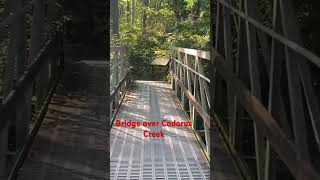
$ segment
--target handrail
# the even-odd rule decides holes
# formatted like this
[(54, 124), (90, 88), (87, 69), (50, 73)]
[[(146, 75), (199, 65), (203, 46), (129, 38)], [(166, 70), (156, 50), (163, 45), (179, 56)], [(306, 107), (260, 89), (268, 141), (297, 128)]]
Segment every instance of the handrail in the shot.
[[(194, 125), (199, 123), (197, 122), (202, 122), (204, 126), (205, 146), (207, 156), (208, 160), (210, 156), (210, 142), (209, 138), (210, 130), (210, 118), (209, 114), (210, 102), (210, 96), (208, 86), (210, 83), (210, 79), (204, 75), (204, 70), (202, 64), (202, 60), (210, 60), (210, 52), (200, 50), (177, 47), (175, 47), (171, 56), (171, 71), (170, 69), (172, 87), (175, 91), (181, 103), (183, 110), (188, 113), (189, 118), (194, 124), (193, 128), (198, 137), (200, 137), (199, 132), (203, 129), (197, 129), (197, 126)], [(198, 113), (202, 119), (201, 121), (197, 119), (196, 113)], [(190, 58), (192, 56), (195, 58)], [(185, 106), (188, 104), (190, 106)]]
[[(10, 114), (10, 109), (16, 106), (16, 102), (20, 99), (18, 98), (23, 95), (27, 87), (30, 86), (30, 81), (33, 81), (38, 73), (41, 71), (41, 68), (44, 63), (49, 61), (49, 59), (45, 58), (48, 54), (53, 45), (56, 40), (54, 37), (54, 39), (50, 38), (39, 52), (34, 61), (29, 66), (22, 76), (20, 77), (15, 86), (13, 90), (10, 91), (8, 96), (4, 99), (2, 104), (3, 104), (0, 108), (0, 117), (8, 117), (6, 116), (9, 112)], [(8, 121), (8, 118), (5, 118), (0, 120), (0, 131), (2, 130)], [(52, 34), (55, 35), (57, 34)]]
[(24, 162), (27, 157), (29, 149), (30, 149), (35, 138), (40, 128), (42, 123), (45, 118), (46, 113), (48, 109), (50, 102), (51, 99), (57, 86), (58, 82), (54, 82), (54, 83), (49, 91), (48, 95), (41, 109), (39, 114), (37, 115), (35, 124), (30, 133), (30, 134), (26, 140), (26, 142), (23, 146), (19, 152), (17, 157), (15, 160), (12, 168), (9, 175), (8, 180), (14, 180), (17, 178), (19, 170), (23, 165)]
[[(58, 79), (59, 64), (58, 62), (61, 56), (61, 49), (63, 45), (63, 27), (64, 21), (60, 24), (55, 24), (55, 26), (47, 32), (40, 31), (44, 24), (41, 20), (45, 16), (40, 16), (41, 12), (35, 11), (33, 17), (30, 38), (31, 39), (29, 57), (24, 54), (26, 47), (24, 42), (26, 29), (19, 26), (24, 19), (25, 13), (34, 6), (40, 9), (45, 6), (39, 1), (33, 0), (26, 4), (18, 0), (11, 0), (8, 7), (11, 12), (0, 24), (0, 31), (8, 27), (10, 32), (10, 44), (17, 44), (13, 46), (9, 45), (6, 69), (6, 74), (5, 95), (0, 107), (0, 170), (0, 177), (7, 177), (9, 169), (11, 172), (9, 179), (16, 177), (19, 170), (24, 161), (27, 154), (42, 122), (55, 86)], [(32, 96), (33, 89), (36, 94), (36, 123), (29, 132), (29, 124), (32, 117)], [(8, 136), (12, 133), (8, 126), (13, 122), (17, 122), (13, 124), (17, 131), (14, 131), (16, 140), (12, 142), (13, 138)], [(8, 143), (14, 143), (14, 149), (8, 149)], [(9, 156), (13, 156), (14, 164), (9, 163)], [(14, 83), (13, 76), (16, 75), (18, 80)], [(15, 57), (18, 53), (18, 62)], [(1, 141), (4, 139), (8, 139), (8, 141)], [(36, 88), (33, 87), (36, 82)], [(7, 152), (12, 150), (14, 152)], [(27, 66), (24, 65), (28, 62)]]
[(122, 78), (118, 84), (111, 93), (110, 95), (110, 99), (113, 99), (114, 98), (116, 94), (122, 86), (125, 81), (126, 83), (126, 81), (128, 77), (128, 73), (126, 73), (123, 78)]
[(185, 53), (190, 55), (199, 57), (203, 59), (210, 60), (210, 51), (205, 51), (201, 50), (193, 49), (178, 47), (174, 47), (173, 49), (179, 52)]
[(174, 58), (170, 58), (180, 64), (189, 70), (196, 74), (200, 77), (205, 80), (209, 83), (210, 83), (210, 79), (206, 77), (198, 72), (197, 72), (191, 68), (179, 61), (177, 60), (179, 59)]
[(110, 70), (112, 70), (117, 67), (121, 64), (125, 62), (128, 58), (129, 57), (126, 57), (124, 58), (120, 61), (116, 63), (118, 64), (114, 64), (110, 63), (110, 67), (111, 65)]
[(174, 73), (173, 75), (175, 80), (177, 81), (184, 92), (185, 94), (188, 98), (192, 104), (203, 119), (205, 124), (209, 127), (210, 127), (210, 118), (208, 113), (203, 110), (201, 106), (197, 101), (196, 99), (188, 90)]
[[(18, 81), (14, 89), (10, 91), (9, 95), (5, 99), (2, 106), (0, 108), (0, 116), (5, 118), (1, 118), (0, 125), (0, 132), (4, 129), (11, 119), (9, 117), (12, 112), (11, 110), (16, 106), (18, 102), (24, 94), (26, 89), (31, 86), (33, 81), (35, 81), (35, 77), (37, 77), (44, 65), (48, 63), (50, 58), (47, 58), (48, 55), (51, 54), (51, 49), (55, 46), (57, 42), (57, 38), (49, 39), (46, 44), (38, 54), (34, 61), (25, 72)], [(18, 155), (14, 162), (14, 165), (10, 171), (10, 175), (8, 180), (13, 180), (18, 176), (18, 172), (24, 161), (41, 124), (43, 120), (55, 88), (58, 82), (52, 81), (51, 89), (47, 95), (46, 99), (42, 105), (41, 109), (38, 114), (36, 118), (36, 122), (35, 126), (31, 130), (31, 134), (28, 135), (23, 145), (21, 150), (17, 152)], [(54, 78), (54, 75), (53, 76), (50, 78)], [(55, 72), (51, 73), (55, 74)]]
[(120, 46), (115, 46), (117, 47), (111, 47), (111, 53), (114, 53), (115, 55), (110, 63), (110, 78), (111, 76), (110, 83), (110, 90), (112, 91), (109, 96), (110, 108), (111, 106), (110, 113), (110, 123), (112, 128), (113, 121), (116, 116), (117, 111), (118, 111), (126, 93), (128, 87), (129, 77), (128, 59), (128, 58), (124, 53), (124, 48)]

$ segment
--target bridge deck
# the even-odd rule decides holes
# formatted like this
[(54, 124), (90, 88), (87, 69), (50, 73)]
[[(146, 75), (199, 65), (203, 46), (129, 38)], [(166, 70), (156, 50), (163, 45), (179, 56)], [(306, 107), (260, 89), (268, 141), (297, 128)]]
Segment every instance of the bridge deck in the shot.
[(33, 144), (32, 148), (24, 165), (19, 180), (47, 180), (51, 179), (68, 180), (104, 179), (106, 175), (107, 159), (107, 143), (109, 138), (106, 126), (106, 115), (105, 111), (106, 107), (107, 99), (104, 93), (106, 86), (102, 83), (106, 82), (105, 70), (108, 64), (95, 61), (88, 62), (84, 61), (66, 65), (64, 76), (50, 102), (49, 109)]
[[(124, 127), (118, 127), (114, 125), (111, 131), (110, 147), (111, 159), (111, 179), (143, 179), (172, 179), (210, 179), (210, 172), (209, 165), (191, 128), (185, 127), (166, 127), (160, 126), (151, 128), (142, 126), (138, 128)], [(127, 94), (116, 118), (117, 119), (139, 121), (151, 121), (172, 120), (185, 121), (186, 117), (178, 104), (178, 100), (171, 89), (169, 84), (163, 82), (149, 81), (136, 81), (132, 90)], [(164, 138), (158, 137), (144, 137), (143, 130), (158, 131), (162, 130), (165, 133)]]

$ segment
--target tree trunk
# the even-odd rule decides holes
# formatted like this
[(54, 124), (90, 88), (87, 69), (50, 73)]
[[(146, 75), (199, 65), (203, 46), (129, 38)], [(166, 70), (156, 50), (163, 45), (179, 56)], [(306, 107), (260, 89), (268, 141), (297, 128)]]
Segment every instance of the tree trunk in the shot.
[(142, 29), (145, 29), (147, 25), (147, 18), (148, 18), (147, 14), (146, 9), (149, 5), (150, 1), (149, 3), (149, 0), (144, 0), (144, 6), (142, 18)]
[(195, 4), (193, 11), (194, 12), (193, 15), (193, 19), (196, 20), (200, 17), (201, 7), (201, 0), (197, 0), (197, 2)]
[(126, 15), (128, 25), (130, 22), (130, 16), (131, 12), (130, 9), (131, 11), (130, 6), (130, 1), (127, 1), (126, 12), (127, 10)]
[(178, 21), (180, 22), (182, 17), (181, 11), (183, 8), (181, 0), (174, 0), (173, 3), (173, 7), (175, 15)]

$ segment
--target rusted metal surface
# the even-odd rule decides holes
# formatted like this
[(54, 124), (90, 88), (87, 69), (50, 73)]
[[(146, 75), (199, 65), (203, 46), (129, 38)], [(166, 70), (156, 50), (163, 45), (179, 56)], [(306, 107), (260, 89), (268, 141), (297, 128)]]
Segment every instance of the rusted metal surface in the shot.
[[(111, 133), (110, 151), (111, 159), (110, 161), (111, 169), (110, 179), (160, 179), (210, 179), (209, 168), (209, 164), (191, 128), (189, 127), (165, 127), (161, 126), (146, 128), (151, 131), (158, 131), (162, 130), (165, 134), (164, 137), (144, 137), (143, 132), (144, 128), (141, 127), (133, 129), (130, 127), (116, 127), (114, 124)], [(172, 121), (175, 119), (181, 121), (185, 121), (186, 117), (179, 106), (178, 101), (173, 92), (170, 88), (170, 84), (164, 82), (148, 81), (135, 81), (133, 85), (133, 89), (127, 94), (118, 114), (116, 119), (139, 121), (139, 122), (148, 121), (161, 121), (164, 119)]]

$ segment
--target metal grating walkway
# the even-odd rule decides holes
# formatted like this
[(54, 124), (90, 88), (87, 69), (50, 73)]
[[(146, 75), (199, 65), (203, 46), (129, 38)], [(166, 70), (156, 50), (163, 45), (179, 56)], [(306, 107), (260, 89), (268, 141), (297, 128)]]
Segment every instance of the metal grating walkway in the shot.
[[(111, 165), (110, 172), (111, 179), (132, 179), (170, 179), (174, 180), (179, 179), (210, 179), (209, 164), (204, 155), (191, 129), (184, 127), (163, 127), (161, 126), (150, 128), (149, 131), (158, 131), (162, 130), (165, 134), (164, 138), (158, 137), (151, 138), (143, 136), (143, 131), (147, 128), (142, 126), (134, 129), (130, 127), (117, 127), (114, 125), (111, 131), (110, 145)], [(171, 120), (175, 119), (181, 121), (186, 120), (184, 115), (178, 104), (178, 101), (170, 87), (170, 85), (164, 82), (152, 81), (135, 81), (133, 91), (129, 92), (126, 96), (117, 115), (116, 119), (139, 121), (161, 121), (162, 119)]]

